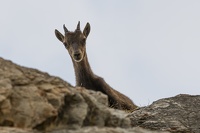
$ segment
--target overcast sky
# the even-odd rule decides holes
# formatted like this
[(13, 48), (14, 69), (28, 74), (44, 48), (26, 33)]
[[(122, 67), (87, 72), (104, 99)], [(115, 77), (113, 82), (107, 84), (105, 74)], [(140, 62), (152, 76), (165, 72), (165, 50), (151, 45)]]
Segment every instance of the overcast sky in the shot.
[(75, 86), (75, 77), (72, 63), (67, 51), (54, 35), (54, 28), (63, 33), (62, 25), (65, 24), (68, 29), (72, 31), (76, 28), (78, 21), (81, 21), (81, 29), (85, 28), (85, 23), (89, 22), (91, 26), (91, 31), (87, 41), (87, 52), (90, 64), (95, 74), (104, 78), (109, 85), (131, 98), (137, 105), (142, 106), (150, 104), (154, 101), (162, 98), (174, 96), (178, 94), (191, 94), (195, 95), (200, 94), (200, 0), (129, 0), (125, 1), (113, 0), (103, 0), (99, 1), (79, 0), (75, 1), (67, 0), (36, 0), (32, 1), (22, 0), (7, 0), (0, 3), (0, 57), (11, 60), (16, 63), (24, 66), (38, 69), (55, 76), (58, 76)]

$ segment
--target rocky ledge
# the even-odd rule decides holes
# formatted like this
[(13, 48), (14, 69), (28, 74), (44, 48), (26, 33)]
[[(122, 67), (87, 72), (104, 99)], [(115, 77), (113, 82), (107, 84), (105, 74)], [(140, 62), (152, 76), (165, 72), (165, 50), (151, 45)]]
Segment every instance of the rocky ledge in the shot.
[(200, 96), (182, 95), (178, 95), (174, 97), (159, 100), (148, 106), (139, 108), (131, 113), (124, 111), (116, 110), (108, 107), (107, 96), (99, 92), (95, 92), (84, 88), (75, 88), (68, 83), (57, 77), (51, 76), (48, 74), (34, 69), (22, 67), (0, 57), (0, 133), (41, 133), (45, 132), (52, 133), (128, 133), (164, 133), (168, 132), (181, 133), (200, 133)]

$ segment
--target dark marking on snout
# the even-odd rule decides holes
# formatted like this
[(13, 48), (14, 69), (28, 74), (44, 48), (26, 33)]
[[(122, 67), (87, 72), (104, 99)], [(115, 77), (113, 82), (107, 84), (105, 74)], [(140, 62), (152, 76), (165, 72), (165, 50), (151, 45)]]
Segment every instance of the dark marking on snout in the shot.
[(79, 52), (75, 52), (73, 56), (74, 56), (74, 58), (79, 60), (81, 57), (81, 53)]

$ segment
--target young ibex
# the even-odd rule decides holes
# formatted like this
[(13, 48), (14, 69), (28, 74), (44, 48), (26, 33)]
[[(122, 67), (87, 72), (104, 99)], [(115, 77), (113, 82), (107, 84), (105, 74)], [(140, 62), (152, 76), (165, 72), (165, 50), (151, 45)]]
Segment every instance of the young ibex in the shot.
[(88, 22), (86, 25), (83, 31), (83, 33), (80, 29), (80, 23), (79, 21), (76, 30), (73, 32), (68, 31), (64, 24), (63, 26), (65, 34), (66, 35), (62, 35), (56, 28), (55, 30), (55, 34), (59, 41), (61, 41), (67, 49), (72, 60), (75, 72), (76, 82), (76, 86), (80, 86), (89, 89), (102, 92), (108, 96), (109, 103), (110, 107), (123, 110), (133, 110), (137, 108), (137, 106), (127, 97), (119, 92), (115, 90), (106, 83), (103, 78), (102, 78), (98, 76), (93, 73), (89, 64), (86, 51), (86, 40), (90, 32), (90, 25)]

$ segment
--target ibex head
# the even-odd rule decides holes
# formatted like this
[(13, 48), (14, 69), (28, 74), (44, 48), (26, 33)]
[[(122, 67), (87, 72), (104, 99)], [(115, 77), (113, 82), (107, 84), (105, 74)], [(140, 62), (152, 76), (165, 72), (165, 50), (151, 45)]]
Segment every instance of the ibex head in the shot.
[(80, 22), (79, 20), (77, 27), (75, 31), (73, 32), (68, 31), (68, 30), (65, 26), (64, 24), (63, 26), (65, 34), (63, 36), (56, 28), (55, 30), (55, 34), (59, 41), (61, 41), (64, 45), (68, 51), (72, 59), (76, 62), (80, 62), (84, 58), (86, 49), (85, 44), (86, 46), (86, 41), (88, 34), (89, 36), (90, 30), (90, 25), (88, 22), (86, 25), (83, 31), (83, 33), (80, 29)]

